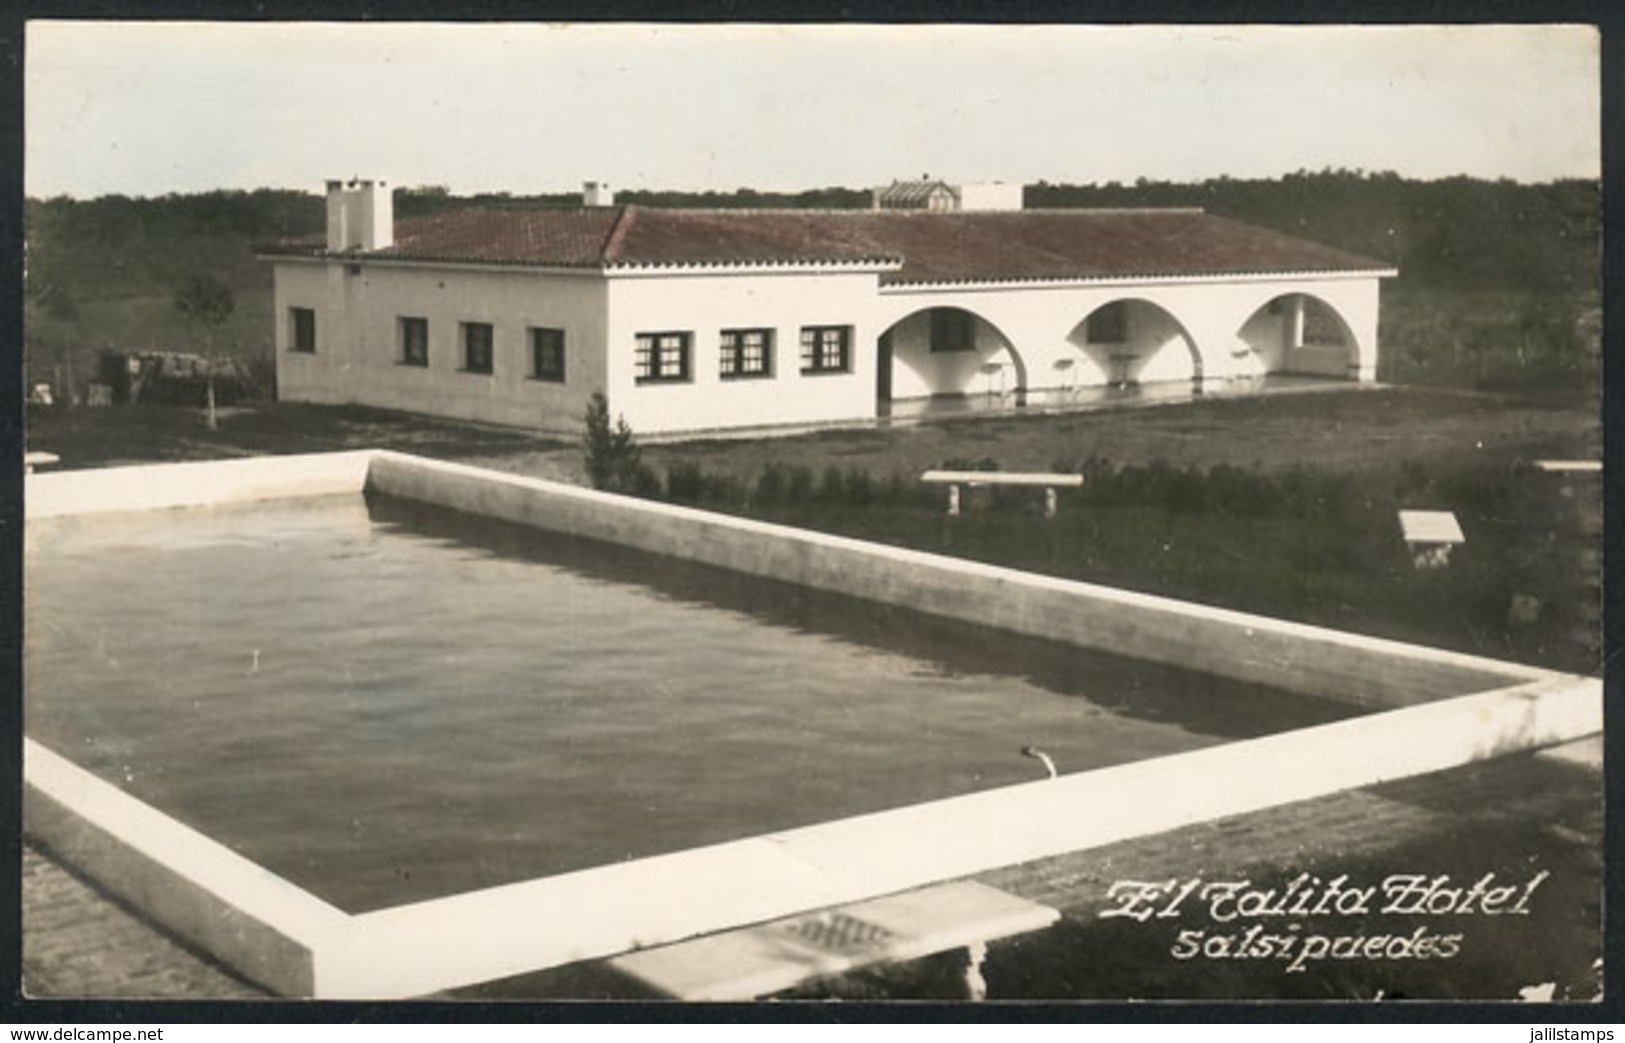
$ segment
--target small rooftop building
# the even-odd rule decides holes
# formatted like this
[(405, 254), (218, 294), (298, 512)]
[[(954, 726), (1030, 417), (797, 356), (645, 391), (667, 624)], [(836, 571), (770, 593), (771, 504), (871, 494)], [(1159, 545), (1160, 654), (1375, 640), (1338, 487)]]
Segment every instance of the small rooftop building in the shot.
[(936, 212), (945, 212), (959, 209), (958, 191), (944, 181), (923, 178), (918, 180), (894, 181), (888, 186), (874, 189), (872, 193), (872, 208), (887, 210), (924, 210)]
[(1194, 385), (1281, 372), (1371, 381), (1375, 372), (1379, 280), (1396, 273), (1388, 264), (1196, 210), (1013, 210), (1005, 209), (739, 210), (661, 209), (605, 202), (603, 190), (571, 208), (476, 208), (395, 221), (383, 182), (329, 183), (327, 236), (279, 243), (261, 250), (274, 271), (278, 389), (284, 400), (368, 405), (560, 432), (580, 430), (586, 400), (597, 390), (640, 434), (871, 421), (893, 400), (996, 392), (1019, 404), (1029, 392), (1168, 381)]
[(872, 208), (887, 210), (925, 210), (935, 212), (962, 211), (1021, 210), (1023, 205), (1023, 189), (1021, 185), (998, 182), (951, 184), (944, 181), (924, 178), (911, 181), (894, 181), (888, 186), (872, 190)]

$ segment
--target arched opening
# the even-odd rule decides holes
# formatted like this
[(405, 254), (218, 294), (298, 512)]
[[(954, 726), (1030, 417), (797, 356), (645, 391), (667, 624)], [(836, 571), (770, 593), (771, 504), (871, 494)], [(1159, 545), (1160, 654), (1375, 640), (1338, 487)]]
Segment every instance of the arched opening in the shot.
[(1190, 382), (1199, 389), (1203, 375), (1202, 359), (1191, 336), (1177, 318), (1160, 305), (1138, 298), (1120, 298), (1096, 307), (1069, 332), (1067, 340), (1079, 350), (1076, 356), (1058, 360), (1059, 385), (1079, 387), (1104, 385), (1130, 389), (1142, 384), (1175, 381)]
[(1029, 384), (1025, 362), (1006, 336), (988, 320), (968, 310), (949, 306), (922, 309), (897, 320), (881, 334), (878, 347), (877, 397), (881, 402), (947, 396), (983, 395), (1013, 400), (1019, 405)]
[(1290, 293), (1273, 298), (1251, 315), (1237, 332), (1240, 368), (1254, 375), (1274, 373), (1345, 377), (1356, 369), (1358, 357), (1357, 341), (1346, 321), (1330, 304), (1310, 294)]

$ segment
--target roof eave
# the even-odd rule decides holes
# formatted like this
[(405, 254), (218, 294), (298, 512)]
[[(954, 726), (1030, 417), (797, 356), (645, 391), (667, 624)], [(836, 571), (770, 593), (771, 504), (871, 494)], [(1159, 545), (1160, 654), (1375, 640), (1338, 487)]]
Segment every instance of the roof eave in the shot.
[(525, 270), (543, 272), (566, 272), (576, 274), (602, 271), (601, 266), (594, 262), (543, 262), (531, 260), (513, 260), (422, 255), (388, 254), (373, 252), (337, 251), (319, 251), (307, 253), (259, 253), (257, 259), (274, 262), (287, 262), (365, 264), (381, 267), (453, 267), (474, 270)]
[(901, 258), (876, 257), (845, 260), (823, 259), (791, 259), (756, 261), (722, 261), (654, 262), (621, 261), (602, 266), (607, 274), (644, 275), (677, 274), (741, 274), (762, 273), (785, 274), (793, 272), (867, 272), (880, 273), (900, 270), (904, 263)]
[(1203, 283), (1237, 281), (1261, 282), (1266, 281), (1386, 278), (1397, 277), (1399, 270), (1394, 267), (1365, 269), (1293, 269), (1182, 273), (1160, 272), (1139, 272), (998, 278), (893, 280), (883, 283), (881, 290), (904, 289), (997, 288), (1017, 286), (1046, 286), (1166, 283)]

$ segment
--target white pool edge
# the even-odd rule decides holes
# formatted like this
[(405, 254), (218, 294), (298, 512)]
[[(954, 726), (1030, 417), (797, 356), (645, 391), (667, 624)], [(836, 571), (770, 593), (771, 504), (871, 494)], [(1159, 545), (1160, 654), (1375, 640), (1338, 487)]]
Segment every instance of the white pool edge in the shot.
[(379, 451), (367, 473), (368, 490), (471, 514), (618, 545), (1011, 632), (1188, 668), (1233, 679), (1382, 708), (1436, 698), (1452, 687), (1457, 693), (1560, 676), (1549, 670), (970, 561), (460, 465)]
[(208, 506), (362, 491), (377, 450), (356, 451), (133, 466), (25, 475), (23, 512), (27, 520)]
[(249, 978), (283, 995), (320, 995), (316, 953), (331, 949), (353, 918), (277, 875), (74, 764), (34, 740), (24, 738), (24, 834), (44, 844), (49, 851), (170, 930)]
[(1601, 683), (1584, 677), (1535, 682), (1254, 739), (932, 802), (355, 915), (345, 913), (25, 739), (25, 819), (28, 834), (161, 924), (279, 994), (369, 1000), (418, 996), (679, 940), (1015, 865), (1596, 734), (1602, 727)]

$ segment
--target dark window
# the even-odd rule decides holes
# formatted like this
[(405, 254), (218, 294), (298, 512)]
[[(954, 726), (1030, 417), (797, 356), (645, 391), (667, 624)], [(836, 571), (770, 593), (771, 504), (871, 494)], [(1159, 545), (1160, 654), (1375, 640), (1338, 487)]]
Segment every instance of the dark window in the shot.
[(469, 373), (488, 374), (493, 373), (493, 327), (487, 323), (463, 323), (462, 327), (463, 333), (464, 362), (463, 369)]
[(772, 375), (772, 358), (773, 332), (769, 329), (738, 329), (721, 331), (720, 374), (723, 379), (732, 379), (744, 377), (763, 377)]
[(534, 379), (561, 383), (565, 381), (565, 339), (563, 330), (554, 328), (531, 328), (532, 367), (531, 375)]
[(851, 326), (820, 326), (816, 327), (803, 327), (801, 333), (801, 369), (803, 373), (827, 373), (848, 372), (850, 368), (850, 352)]
[(975, 347), (975, 318), (971, 313), (957, 308), (935, 308), (930, 311), (930, 352), (937, 353), (973, 351)]
[(1106, 304), (1089, 315), (1086, 324), (1086, 334), (1088, 342), (1104, 344), (1119, 344), (1126, 343), (1128, 339), (1127, 308), (1125, 302), (1118, 301)]
[(289, 308), (291, 341), (291, 351), (313, 354), (316, 350), (316, 334), (315, 313), (313, 309), (300, 307)]
[(426, 318), (409, 317), (400, 319), (401, 353), (401, 362), (406, 365), (428, 367), (428, 327)]
[(1310, 346), (1343, 346), (1344, 340), (1338, 320), (1328, 307), (1313, 299), (1304, 299), (1304, 310), (1303, 343)]
[(637, 334), (634, 372), (637, 383), (679, 382), (689, 380), (689, 362), (691, 334), (687, 332), (657, 332)]

